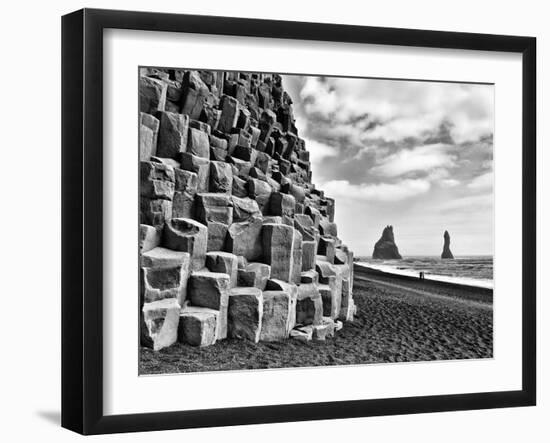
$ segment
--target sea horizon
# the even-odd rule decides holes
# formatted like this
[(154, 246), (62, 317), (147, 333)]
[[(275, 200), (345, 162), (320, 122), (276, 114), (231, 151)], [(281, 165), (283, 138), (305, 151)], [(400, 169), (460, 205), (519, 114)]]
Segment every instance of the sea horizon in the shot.
[(424, 273), (424, 278), (428, 280), (432, 280), (493, 289), (493, 255), (473, 255), (455, 256), (454, 259), (443, 259), (439, 256), (432, 255), (430, 256), (412, 255), (410, 256), (404, 256), (400, 259), (373, 259), (370, 257), (358, 256), (354, 263), (364, 266), (379, 270), (383, 272), (414, 277), (418, 277), (421, 271)]

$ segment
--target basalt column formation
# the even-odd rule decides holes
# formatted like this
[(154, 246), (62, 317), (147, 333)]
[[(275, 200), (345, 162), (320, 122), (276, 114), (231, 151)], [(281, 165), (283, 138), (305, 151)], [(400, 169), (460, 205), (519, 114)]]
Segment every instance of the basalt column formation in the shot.
[(179, 342), (195, 346), (208, 346), (225, 339), (238, 339), (254, 341), (323, 340), (334, 335), (346, 321), (352, 321), (355, 311), (353, 296), (353, 253), (339, 240), (334, 220), (335, 202), (313, 184), (308, 151), (296, 128), (291, 98), (284, 89), (280, 75), (251, 73), (142, 68), (139, 75), (140, 243), (141, 344), (157, 350)]

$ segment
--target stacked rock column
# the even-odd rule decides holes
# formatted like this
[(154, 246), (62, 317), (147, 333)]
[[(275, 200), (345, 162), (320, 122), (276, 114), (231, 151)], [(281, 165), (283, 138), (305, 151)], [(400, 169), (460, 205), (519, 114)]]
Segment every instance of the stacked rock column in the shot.
[(341, 328), (343, 321), (352, 321), (355, 310), (352, 291), (353, 253), (339, 240), (334, 219), (335, 203), (313, 184), (308, 151), (296, 128), (290, 96), (283, 90), (281, 76), (274, 74), (141, 68), (139, 82), (140, 118), (140, 256), (141, 344), (158, 350), (179, 341), (194, 346), (207, 346), (228, 338), (258, 341), (277, 341), (293, 338), (301, 340), (324, 340)]

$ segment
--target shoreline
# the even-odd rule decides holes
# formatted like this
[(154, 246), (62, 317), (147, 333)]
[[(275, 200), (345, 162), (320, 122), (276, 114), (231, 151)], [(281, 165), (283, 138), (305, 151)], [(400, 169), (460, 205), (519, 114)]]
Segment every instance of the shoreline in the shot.
[[(493, 279), (480, 279), (464, 277), (433, 273), (429, 271), (424, 271), (426, 280), (442, 282), (464, 286), (469, 286), (477, 288), (494, 289), (493, 283)], [(372, 263), (368, 261), (359, 260), (354, 262), (354, 264), (368, 268), (372, 270), (381, 272), (397, 276), (406, 276), (416, 280), (420, 271), (406, 268), (395, 268), (394, 266), (390, 265)]]
[(355, 262), (354, 267), (355, 277), (360, 276), (377, 280), (396, 283), (400, 285), (404, 285), (410, 288), (416, 288), (421, 290), (434, 292), (451, 297), (471, 300), (489, 304), (493, 304), (493, 289), (485, 287), (445, 281), (425, 279), (421, 280), (417, 277), (383, 271)]

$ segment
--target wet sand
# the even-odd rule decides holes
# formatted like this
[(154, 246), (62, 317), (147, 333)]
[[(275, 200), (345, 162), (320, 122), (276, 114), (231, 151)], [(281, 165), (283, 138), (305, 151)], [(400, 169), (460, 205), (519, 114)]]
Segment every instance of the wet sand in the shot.
[(275, 343), (252, 343), (238, 340), (228, 339), (206, 348), (196, 348), (178, 343), (166, 349), (156, 352), (146, 348), (140, 348), (139, 374), (151, 374), (293, 367), (443, 360), (489, 358), (493, 357), (493, 327), (492, 290), (432, 281), (402, 278), (370, 270), (356, 265), (354, 280), (354, 297), (358, 310), (354, 323), (345, 323), (343, 329), (335, 337), (324, 342), (302, 342), (291, 340)]

